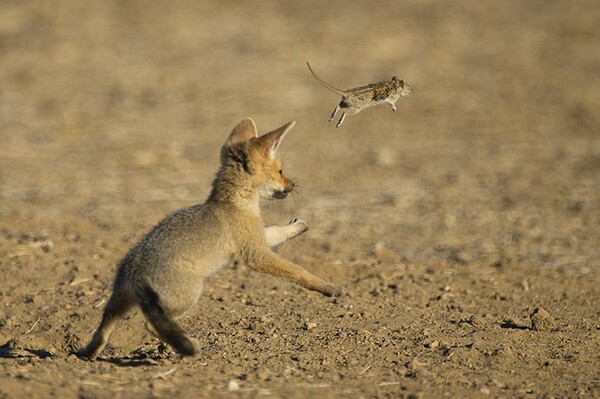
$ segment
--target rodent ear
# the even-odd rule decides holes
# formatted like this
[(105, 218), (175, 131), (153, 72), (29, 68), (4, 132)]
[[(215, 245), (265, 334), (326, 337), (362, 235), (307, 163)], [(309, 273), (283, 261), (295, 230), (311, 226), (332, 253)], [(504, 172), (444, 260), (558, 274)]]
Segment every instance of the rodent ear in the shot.
[(261, 146), (266, 150), (267, 154), (271, 159), (275, 158), (277, 150), (281, 141), (288, 131), (292, 129), (297, 122), (293, 121), (286, 124), (279, 128), (267, 133), (262, 136), (258, 138), (257, 143)]
[(224, 146), (231, 146), (238, 143), (250, 140), (250, 139), (258, 136), (256, 125), (252, 118), (246, 116), (241, 122), (236, 125), (230, 134)]

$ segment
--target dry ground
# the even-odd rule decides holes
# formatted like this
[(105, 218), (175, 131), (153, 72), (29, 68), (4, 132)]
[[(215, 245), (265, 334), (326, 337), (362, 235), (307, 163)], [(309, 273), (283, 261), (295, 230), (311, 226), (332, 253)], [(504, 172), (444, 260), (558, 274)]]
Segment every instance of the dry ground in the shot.
[[(117, 1), (0, 1), (0, 346), (0, 398), (7, 397), (296, 397), (545, 397), (600, 397), (600, 116), (600, 7), (597, 1), (561, 1), (217, 2)], [(297, 214), (310, 220), (311, 231), (279, 249), (280, 254), (345, 287), (349, 296), (332, 300), (242, 267), (230, 268), (210, 280), (195, 313), (182, 322), (205, 347), (200, 357), (183, 360), (148, 335), (138, 312), (121, 323), (100, 360), (86, 363), (69, 354), (87, 341), (98, 323), (118, 260), (145, 231), (169, 211), (205, 200), (217, 165), (219, 147), (234, 124), (247, 114), (255, 118), (262, 132), (294, 119), (299, 122), (282, 147), (287, 172), (302, 185), (295, 198), (264, 204), (268, 223), (284, 223)], [(381, 106), (350, 117), (336, 130), (326, 119), (339, 98), (318, 85), (305, 68), (306, 61), (335, 86), (351, 87), (400, 75), (413, 86), (413, 97), (399, 101), (396, 114)], [(529, 314), (540, 305), (556, 319), (549, 331), (532, 331)]]

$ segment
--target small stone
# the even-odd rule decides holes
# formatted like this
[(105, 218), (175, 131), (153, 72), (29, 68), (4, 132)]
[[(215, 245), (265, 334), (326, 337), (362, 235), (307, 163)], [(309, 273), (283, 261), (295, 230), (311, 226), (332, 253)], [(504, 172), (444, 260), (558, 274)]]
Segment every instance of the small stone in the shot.
[(374, 248), (374, 252), (375, 254), (379, 254), (385, 251), (385, 242), (381, 241), (379, 241), (375, 243)]
[(305, 330), (309, 331), (312, 330), (317, 327), (317, 324), (314, 322), (305, 322), (304, 326), (303, 326)]
[(431, 338), (428, 338), (423, 342), (425, 347), (433, 349), (437, 348), (439, 345), (439, 341), (435, 340)]
[(263, 368), (265, 367), (258, 369), (258, 378), (262, 381), (268, 381), (271, 375), (271, 371), (267, 368)]
[(530, 316), (532, 325), (532, 329), (536, 331), (547, 331), (553, 329), (555, 325), (555, 320), (551, 314), (541, 307), (536, 307)]
[(406, 364), (407, 369), (411, 371), (411, 372), (415, 372), (421, 369), (422, 364), (416, 359), (418, 358), (413, 358), (411, 361)]
[(40, 246), (44, 252), (48, 253), (49, 252), (54, 248), (54, 242), (51, 240), (46, 240), (40, 244)]
[(238, 381), (234, 379), (233, 379), (228, 382), (228, 391), (230, 392), (234, 392), (239, 390), (240, 388)]

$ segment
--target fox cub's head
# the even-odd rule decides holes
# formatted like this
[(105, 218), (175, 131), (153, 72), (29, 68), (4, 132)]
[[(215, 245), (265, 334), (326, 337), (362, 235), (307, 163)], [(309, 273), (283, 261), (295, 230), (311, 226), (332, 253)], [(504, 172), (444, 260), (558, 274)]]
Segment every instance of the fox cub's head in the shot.
[(232, 131), (221, 151), (221, 166), (235, 175), (235, 180), (248, 182), (252, 190), (258, 190), (262, 198), (284, 199), (294, 188), (295, 183), (283, 174), (283, 165), (277, 154), (277, 150), (284, 136), (296, 123), (292, 122), (259, 137), (254, 121), (250, 118), (244, 118)]

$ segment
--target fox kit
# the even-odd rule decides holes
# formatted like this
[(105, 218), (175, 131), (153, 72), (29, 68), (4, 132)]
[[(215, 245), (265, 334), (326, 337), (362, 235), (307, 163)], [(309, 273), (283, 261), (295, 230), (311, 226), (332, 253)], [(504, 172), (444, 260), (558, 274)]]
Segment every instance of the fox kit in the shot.
[(103, 349), (117, 321), (135, 305), (139, 305), (143, 313), (160, 338), (182, 355), (189, 356), (196, 354), (198, 349), (196, 340), (187, 336), (176, 320), (187, 312), (197, 301), (202, 291), (204, 279), (226, 265), (238, 261), (258, 271), (282, 277), (309, 289), (331, 297), (340, 293), (336, 287), (272, 252), (270, 248), (305, 232), (309, 227), (303, 219), (294, 218), (288, 225), (264, 227), (259, 207), (259, 198), (284, 199), (294, 188), (294, 183), (283, 174), (282, 163), (277, 156), (277, 150), (282, 139), (296, 122), (292, 122), (259, 137), (253, 120), (247, 117), (233, 129), (221, 150), (220, 165), (208, 199), (204, 204), (181, 209), (168, 216), (151, 229), (147, 234), (121, 261), (117, 271), (112, 294), (106, 306), (100, 325), (88, 345), (76, 354), (83, 358), (94, 359)]
[(369, 107), (375, 106), (386, 102), (391, 107), (392, 111), (396, 111), (395, 103), (401, 97), (409, 96), (411, 93), (411, 88), (405, 81), (394, 76), (388, 81), (371, 84), (347, 90), (342, 90), (334, 87), (321, 79), (313, 70), (308, 62), (306, 62), (311, 73), (319, 83), (328, 89), (342, 96), (342, 100), (334, 109), (329, 119), (329, 123), (334, 119), (336, 114), (340, 109), (344, 110), (335, 127), (341, 126), (347, 114), (355, 114)]

